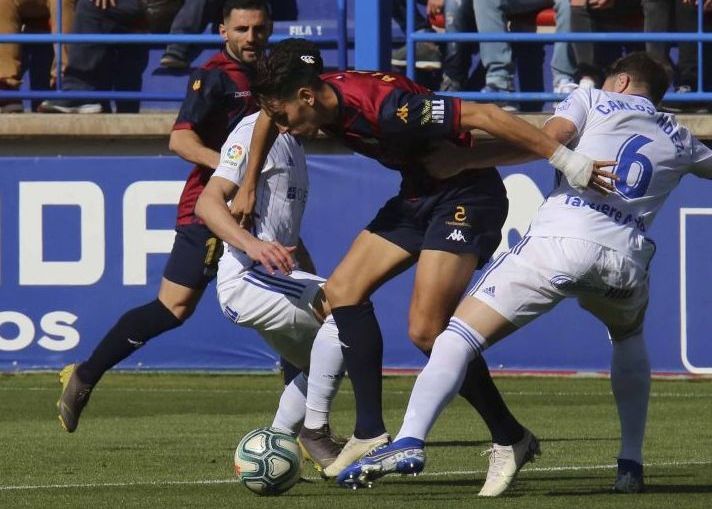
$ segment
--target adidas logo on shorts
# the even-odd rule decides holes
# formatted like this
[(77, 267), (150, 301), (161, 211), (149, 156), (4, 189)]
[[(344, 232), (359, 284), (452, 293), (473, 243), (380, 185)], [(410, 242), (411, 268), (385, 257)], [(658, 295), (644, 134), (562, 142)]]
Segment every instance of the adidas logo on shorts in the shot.
[(491, 297), (495, 297), (495, 286), (492, 286), (485, 288), (481, 291), (485, 294), (490, 296)]

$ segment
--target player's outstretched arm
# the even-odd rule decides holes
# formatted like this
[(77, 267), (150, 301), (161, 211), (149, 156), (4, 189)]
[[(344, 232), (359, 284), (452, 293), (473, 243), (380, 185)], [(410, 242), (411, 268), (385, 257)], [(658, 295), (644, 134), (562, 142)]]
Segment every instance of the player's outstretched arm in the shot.
[(285, 247), (277, 242), (265, 242), (258, 239), (245, 229), (239, 226), (230, 213), (226, 201), (235, 194), (237, 187), (234, 183), (221, 177), (211, 177), (196, 203), (195, 212), (218, 238), (243, 251), (252, 259), (260, 263), (272, 274), (277, 270), (289, 275), (294, 266), (294, 262), (291, 253), (296, 249), (293, 247)]
[(433, 149), (428, 150), (421, 158), (422, 165), (432, 177), (439, 179), (446, 179), (452, 177), (465, 170), (480, 169), (485, 169), (497, 166), (519, 164), (541, 158), (539, 156), (528, 150), (515, 146), (508, 142), (497, 139), (481, 139), (476, 141), (476, 148), (463, 147), (446, 140), (431, 144)]
[(241, 226), (248, 227), (251, 223), (256, 199), (255, 192), (260, 172), (264, 165), (268, 154), (278, 134), (277, 128), (266, 113), (260, 112), (255, 124), (248, 153), (247, 168), (240, 187), (232, 202), (230, 209), (231, 213)]
[(480, 104), (464, 101), (461, 104), (460, 126), (462, 130), (481, 129), (520, 148), (533, 152), (540, 157), (548, 159), (553, 166), (562, 172), (571, 186), (580, 191), (585, 190), (595, 175), (604, 178), (616, 178), (610, 173), (599, 168), (615, 165), (615, 161), (605, 161), (595, 162), (586, 156), (572, 151), (559, 142), (525, 121), (511, 114), (492, 104)]
[(220, 153), (206, 146), (196, 132), (190, 129), (176, 129), (171, 132), (169, 142), (169, 150), (175, 153), (186, 161), (213, 169), (217, 168), (220, 158)]

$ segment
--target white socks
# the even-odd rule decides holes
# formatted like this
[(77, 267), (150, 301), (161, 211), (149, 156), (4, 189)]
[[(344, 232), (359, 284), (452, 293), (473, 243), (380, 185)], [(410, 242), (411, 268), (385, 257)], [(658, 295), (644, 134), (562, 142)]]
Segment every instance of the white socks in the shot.
[(272, 423), (272, 427), (290, 431), (297, 434), (300, 431), (302, 423), (305, 417), (305, 406), (307, 390), (307, 377), (301, 373), (294, 378), (290, 384), (286, 386), (282, 394), (277, 412)]
[(344, 374), (344, 364), (341, 344), (338, 335), (338, 330), (333, 317), (329, 315), (318, 332), (312, 346), (308, 390), (306, 401), (306, 414), (304, 422), (305, 427), (311, 429), (317, 429), (328, 423), (329, 414), (332, 401), (336, 394)]
[(424, 441), (428, 433), (442, 410), (458, 393), (461, 387), (469, 364), (485, 347), (485, 341), (483, 337), (463, 321), (453, 317), (445, 330), (436, 338), (429, 361), (416, 380), (409, 402), (402, 426), (396, 438), (412, 437)]
[(632, 460), (642, 464), (642, 450), (647, 414), (650, 386), (650, 366), (645, 343), (641, 333), (619, 341), (612, 341), (613, 349), (611, 364), (611, 384), (617, 407), (621, 426), (621, 444), (618, 458)]

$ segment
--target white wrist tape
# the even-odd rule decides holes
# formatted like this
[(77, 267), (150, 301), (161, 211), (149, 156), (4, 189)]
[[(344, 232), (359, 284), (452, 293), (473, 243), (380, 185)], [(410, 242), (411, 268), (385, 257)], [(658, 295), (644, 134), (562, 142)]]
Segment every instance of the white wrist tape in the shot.
[(560, 171), (565, 177), (570, 185), (575, 189), (580, 192), (584, 191), (587, 187), (593, 171), (593, 160), (582, 154), (573, 151), (562, 145), (561, 144), (549, 159), (550, 164)]

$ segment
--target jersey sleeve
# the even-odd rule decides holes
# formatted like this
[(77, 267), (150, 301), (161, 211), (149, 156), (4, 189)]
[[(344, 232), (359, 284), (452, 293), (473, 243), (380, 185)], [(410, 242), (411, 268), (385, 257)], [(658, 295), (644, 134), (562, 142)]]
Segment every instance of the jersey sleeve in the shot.
[[(235, 130), (229, 136), (221, 148), (220, 159), (219, 163), (213, 175), (224, 178), (234, 183), (239, 186), (242, 182), (247, 169), (247, 165), (249, 160), (249, 150), (254, 123), (246, 125), (239, 124)], [(274, 148), (269, 153), (261, 172), (263, 173), (275, 167), (273, 152)]]
[(556, 107), (554, 114), (551, 118), (558, 117), (564, 118), (572, 122), (576, 127), (578, 133), (582, 132), (585, 126), (589, 111), (592, 106), (591, 90), (579, 88), (573, 92), (561, 102)]
[(382, 135), (399, 137), (404, 136), (419, 139), (428, 139), (450, 137), (459, 133), (460, 125), (460, 99), (452, 97), (440, 96), (429, 94), (418, 94), (398, 89), (394, 90), (384, 98), (379, 111), (379, 125)]
[(224, 96), (222, 79), (218, 70), (212, 69), (208, 70), (204, 69), (197, 69), (192, 73), (189, 81), (185, 98), (181, 106), (178, 116), (172, 130), (187, 129), (194, 130), (196, 126), (201, 124), (212, 112), (221, 106), (221, 101)]
[(690, 172), (702, 178), (708, 179), (712, 179), (712, 150), (695, 137), (691, 136), (691, 163)]

